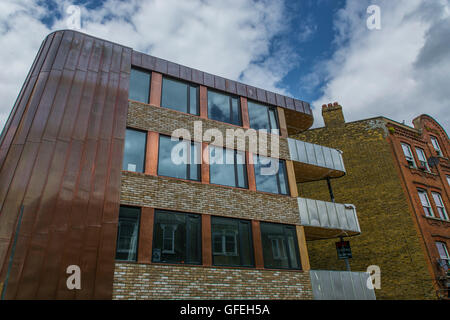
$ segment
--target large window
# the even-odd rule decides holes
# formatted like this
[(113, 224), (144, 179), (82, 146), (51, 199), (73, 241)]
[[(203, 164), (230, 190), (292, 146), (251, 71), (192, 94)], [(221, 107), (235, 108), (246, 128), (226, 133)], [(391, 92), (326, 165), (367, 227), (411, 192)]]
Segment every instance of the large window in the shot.
[(248, 101), (248, 111), (249, 117), (250, 127), (256, 130), (267, 130), (268, 133), (279, 133), (276, 131), (274, 131), (279, 129), (278, 125), (277, 114), (276, 108), (267, 106), (250, 101)]
[(419, 198), (420, 198), (423, 209), (426, 216), (430, 217), (434, 217), (434, 214), (429, 201), (427, 193), (425, 190), (418, 189)]
[(152, 262), (189, 264), (201, 264), (201, 215), (162, 211), (157, 210), (155, 214), (154, 232), (152, 258)]
[(242, 125), (241, 119), (241, 115), (239, 99), (238, 97), (232, 96), (214, 91), (208, 90), (208, 117), (211, 119), (232, 124), (238, 125)]
[(137, 259), (138, 238), (139, 232), (140, 208), (129, 207), (121, 206), (119, 212), (118, 233), (117, 237), (116, 254), (116, 260), (136, 261)]
[(434, 201), (436, 205), (437, 210), (439, 214), (439, 217), (444, 220), (449, 220), (442, 198), (440, 194), (436, 192), (432, 192), (432, 196)]
[(422, 148), (416, 148), (416, 152), (418, 157), (419, 163), (419, 167), (424, 170), (429, 171), (430, 171), (430, 168), (429, 168), (425, 153)]
[(261, 234), (263, 251), (264, 263), (265, 268), (300, 269), (300, 265), (298, 245), (297, 241), (296, 230), (294, 226), (282, 225), (281, 224), (265, 223), (261, 222)]
[(146, 132), (130, 129), (126, 129), (125, 142), (123, 164), (122, 169), (126, 171), (144, 172), (144, 168), (146, 148), (146, 139), (147, 135)]
[(431, 141), (434, 148), (438, 156), (443, 156), (443, 154), (441, 149), (437, 138), (433, 136), (430, 136)]
[(190, 180), (200, 180), (201, 172), (201, 145), (198, 143), (182, 140), (178, 140), (172, 141), (171, 137), (162, 135), (160, 135), (159, 144), (158, 169), (158, 175)]
[(254, 163), (254, 168), (256, 184), (256, 189), (260, 191), (278, 194), (282, 194), (287, 195), (289, 192), (288, 181), (287, 177), (285, 161), (283, 160), (254, 155), (253, 157)]
[(138, 69), (132, 68), (131, 71), (130, 76), (129, 95), (129, 99), (139, 101), (144, 103), (148, 103), (149, 101), (150, 85), (150, 81), (151, 77), (150, 73)]
[(236, 266), (253, 267), (254, 265), (251, 229), (251, 225), (250, 221), (217, 217), (212, 217), (211, 220), (212, 244), (213, 254), (213, 265), (232, 266)]
[(163, 78), (162, 85), (162, 89), (161, 106), (186, 113), (194, 114), (195, 115), (199, 115), (199, 98), (198, 100), (199, 91), (198, 86), (193, 85), (183, 82), (175, 80), (168, 78)]
[(414, 159), (410, 146), (407, 144), (402, 143), (401, 145), (403, 150), (403, 152), (407, 161), (409, 166), (414, 168), (416, 167)]
[(441, 260), (449, 266), (450, 266), (450, 257), (446, 244), (443, 242), (436, 242), (436, 246), (438, 250), (439, 255)]
[(245, 152), (213, 146), (210, 146), (210, 183), (215, 184), (237, 187), (242, 188), (247, 188), (247, 180), (245, 156)]

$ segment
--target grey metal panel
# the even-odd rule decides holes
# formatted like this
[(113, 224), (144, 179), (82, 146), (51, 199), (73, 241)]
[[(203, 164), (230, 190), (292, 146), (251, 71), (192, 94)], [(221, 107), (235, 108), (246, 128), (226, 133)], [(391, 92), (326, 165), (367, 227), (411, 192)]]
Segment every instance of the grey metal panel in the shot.
[(323, 147), (323, 152), (325, 160), (325, 166), (329, 168), (334, 168), (332, 156), (331, 151), (331, 149), (327, 147)]
[(317, 206), (318, 214), (321, 227), (322, 226), (329, 226), (330, 224), (328, 217), (326, 202), (317, 200), (316, 202)]
[(343, 167), (341, 158), (341, 154), (338, 150), (334, 149), (331, 150), (334, 165), (334, 169), (335, 168), (339, 170), (343, 170)]
[(308, 211), (310, 221), (310, 225), (313, 226), (320, 226), (320, 224), (317, 206), (316, 203), (316, 201), (311, 199), (306, 199), (306, 200)]
[(343, 204), (335, 204), (337, 213), (338, 215), (339, 224), (341, 229), (348, 230), (348, 226), (345, 207)]
[(356, 300), (356, 296), (355, 291), (353, 286), (353, 282), (351, 274), (351, 272), (342, 272), (340, 273), (344, 294), (344, 299), (347, 300)]
[(298, 161), (301, 162), (308, 163), (308, 160), (306, 152), (305, 143), (305, 142), (298, 140), (296, 140), (297, 154)]
[(339, 228), (339, 221), (337, 215), (335, 204), (331, 202), (326, 202), (327, 210), (330, 226), (332, 228)]
[(323, 152), (323, 147), (319, 145), (314, 145), (315, 152), (317, 163), (319, 166), (326, 167), (325, 160)]
[(288, 139), (288, 145), (289, 149), (290, 159), (294, 161), (299, 161), (298, 153), (296, 145), (296, 140), (290, 139)]
[(298, 204), (300, 216), (300, 220), (302, 225), (310, 225), (310, 221), (309, 217), (308, 210), (306, 202), (306, 199), (302, 198), (298, 198)]
[(323, 293), (322, 287), (319, 275), (320, 271), (311, 270), (310, 272), (310, 276), (313, 294), (315, 300), (325, 300)]
[(305, 142), (305, 146), (308, 162), (306, 163), (312, 164), (314, 164), (313, 165), (317, 163), (314, 147), (314, 145), (310, 143)]
[(369, 276), (369, 273), (361, 273), (360, 275), (363, 288), (364, 288), (365, 298), (368, 300), (376, 300), (375, 290), (371, 287), (369, 288), (368, 284), (372, 283), (371, 282), (371, 278), (369, 281), (370, 274)]

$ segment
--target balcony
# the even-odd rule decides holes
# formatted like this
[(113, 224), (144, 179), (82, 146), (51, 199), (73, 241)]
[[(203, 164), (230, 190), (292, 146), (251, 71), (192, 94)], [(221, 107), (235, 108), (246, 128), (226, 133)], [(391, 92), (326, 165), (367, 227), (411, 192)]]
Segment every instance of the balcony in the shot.
[(356, 212), (356, 208), (352, 205), (347, 205), (303, 198), (297, 198), (301, 223), (305, 228), (306, 239), (309, 240), (335, 238), (339, 236), (352, 236), (357, 235), (361, 232)]
[(311, 270), (310, 273), (313, 295), (315, 300), (376, 300), (374, 289), (366, 284), (370, 282), (368, 273), (364, 272), (336, 271), (323, 271)]
[(338, 150), (294, 139), (288, 138), (288, 142), (290, 157), (293, 161), (296, 180), (298, 183), (314, 181), (329, 178), (337, 178), (345, 175), (345, 169), (342, 157), (342, 152)]

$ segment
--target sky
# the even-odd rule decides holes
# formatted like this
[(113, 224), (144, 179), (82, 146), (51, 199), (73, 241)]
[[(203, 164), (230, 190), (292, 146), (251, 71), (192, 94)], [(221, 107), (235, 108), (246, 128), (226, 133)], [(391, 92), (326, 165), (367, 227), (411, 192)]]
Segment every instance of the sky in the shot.
[[(346, 121), (383, 116), (412, 126), (412, 119), (424, 113), (434, 117), (448, 132), (450, 121), (450, 0), (222, 0), (72, 0), (0, 0), (0, 130), (4, 125), (41, 43), (45, 36), (54, 30), (67, 29), (74, 16), (67, 10), (71, 4), (80, 8), (80, 27), (82, 32), (125, 45), (139, 51), (218, 75), (310, 102), (313, 108), (315, 120), (314, 127), (322, 127), (321, 105), (338, 101), (343, 108)], [(368, 28), (367, 21), (374, 13), (367, 8), (375, 4), (379, 9), (379, 29)]]

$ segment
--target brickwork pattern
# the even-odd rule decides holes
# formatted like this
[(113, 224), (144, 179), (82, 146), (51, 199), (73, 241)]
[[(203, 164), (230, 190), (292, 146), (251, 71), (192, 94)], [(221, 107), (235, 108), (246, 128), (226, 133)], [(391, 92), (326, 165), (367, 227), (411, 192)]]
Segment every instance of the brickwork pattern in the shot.
[(286, 196), (263, 193), (243, 189), (231, 188), (162, 177), (157, 177), (140, 173), (128, 172), (122, 172), (121, 203), (131, 205), (173, 210), (205, 214), (210, 214), (247, 219), (261, 220), (289, 224), (301, 225), (296, 198)]
[(205, 267), (174, 266), (128, 263), (117, 263), (114, 276), (113, 299), (240, 299), (303, 299), (308, 300), (312, 299), (312, 291), (309, 272), (244, 269), (240, 269)]
[[(343, 150), (343, 157), (347, 172), (346, 176), (332, 181), (335, 198), (337, 203), (352, 203), (356, 206), (362, 235), (350, 238), (353, 256), (350, 262), (353, 271), (365, 271), (369, 265), (378, 265), (381, 269), (381, 290), (376, 290), (377, 299), (426, 299), (435, 297), (431, 277), (427, 269), (426, 259), (411, 214), (407, 199), (401, 184), (389, 144), (386, 139), (388, 131), (382, 118), (348, 123), (333, 121), (333, 126), (310, 130), (296, 136), (299, 139)], [(338, 260), (334, 243), (337, 239), (308, 242), (309, 257), (312, 269), (336, 270), (345, 270), (344, 260)], [(330, 200), (325, 181), (297, 185), (301, 196), (328, 201)]]

